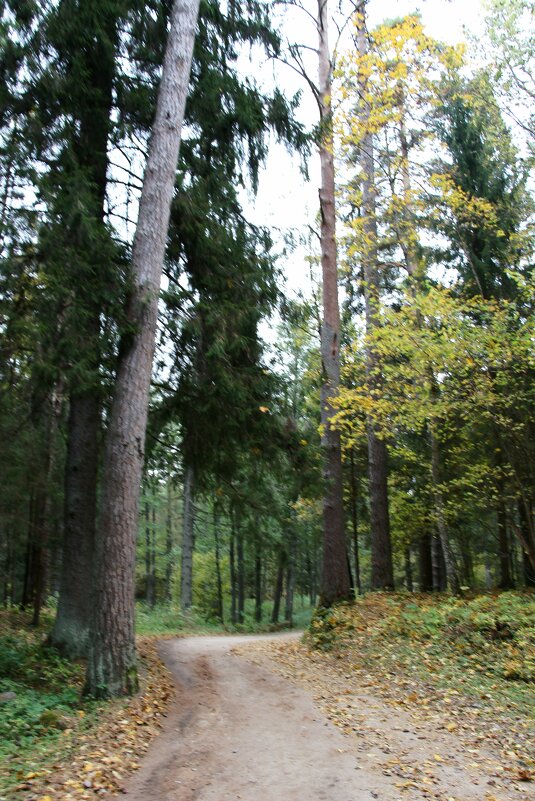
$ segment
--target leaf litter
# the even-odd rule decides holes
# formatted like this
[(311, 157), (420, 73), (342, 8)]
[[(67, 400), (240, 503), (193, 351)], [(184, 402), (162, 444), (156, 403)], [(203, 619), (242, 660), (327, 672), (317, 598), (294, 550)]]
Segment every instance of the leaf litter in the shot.
[[(304, 641), (260, 642), (235, 650), (247, 659), (270, 668), (311, 693), (328, 719), (347, 737), (348, 747), (356, 756), (356, 770), (377, 771), (391, 783), (392, 798), (401, 801), (531, 801), (534, 797), (535, 744), (533, 686), (530, 673), (535, 640), (532, 621), (513, 639), (501, 625), (491, 601), (475, 617), (472, 609), (468, 610), (481, 630), (490, 635), (486, 642), (470, 641), (470, 636), (445, 638), (445, 631), (431, 628), (424, 637), (418, 629), (421, 617), (449, 604), (448, 619), (467, 616), (462, 601), (440, 598), (389, 595), (377, 593), (354, 605), (339, 607), (316, 617)], [(60, 756), (47, 767), (23, 772), (11, 799), (23, 798), (27, 801), (73, 801), (124, 793), (125, 778), (139, 767), (139, 761), (161, 729), (167, 705), (174, 694), (174, 683), (159, 659), (154, 642), (144, 638), (139, 647), (143, 665), (141, 695), (129, 701), (114, 701), (99, 710), (98, 725), (86, 726), (83, 714), (61, 734)]]
[[(435, 799), (442, 801), (527, 801), (534, 798), (535, 766), (534, 683), (521, 679), (515, 687), (505, 667), (511, 652), (498, 637), (460, 649), (458, 638), (447, 639), (445, 629), (437, 627), (418, 637), (418, 618), (449, 603), (456, 614), (467, 615), (465, 601), (377, 593), (360, 602), (317, 615), (308, 634), (299, 643), (260, 643), (241, 651), (243, 655), (273, 669), (291, 681), (307, 688), (329, 720), (346, 735), (358, 758), (358, 769), (380, 771), (389, 778), (400, 799)], [(413, 626), (401, 632), (400, 621), (408, 604)], [(491, 619), (496, 611), (490, 599)]]
[(141, 693), (133, 699), (112, 701), (97, 709), (97, 717), (91, 715), (92, 720), (86, 724), (84, 712), (79, 712), (71, 727), (61, 732), (60, 739), (50, 746), (49, 759), (41, 760), (37, 768), (18, 772), (19, 783), (10, 791), (9, 798), (27, 801), (88, 801), (122, 792), (126, 777), (138, 769), (140, 760), (147, 750), (151, 741), (160, 733), (167, 706), (176, 691), (169, 673), (158, 656), (155, 643), (151, 638), (139, 638), (138, 653), (140, 664)]

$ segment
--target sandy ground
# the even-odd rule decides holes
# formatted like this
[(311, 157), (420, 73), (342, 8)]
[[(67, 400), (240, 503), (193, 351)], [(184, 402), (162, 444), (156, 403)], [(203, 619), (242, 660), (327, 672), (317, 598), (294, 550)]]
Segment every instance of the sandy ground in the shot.
[[(452, 736), (423, 730), (373, 696), (365, 695), (353, 698), (362, 719), (362, 735), (345, 736), (321, 713), (310, 692), (276, 673), (268, 659), (258, 659), (254, 646), (268, 640), (283, 640), (297, 637), (296, 633), (253, 637), (200, 637), (166, 641), (159, 648), (178, 685), (177, 700), (169, 711), (163, 733), (152, 744), (138, 771), (123, 788), (129, 801), (350, 801), (436, 799), (456, 801), (501, 801), (533, 797), (523, 793), (499, 794), (477, 764), (467, 764), (461, 753), (446, 747)], [(384, 767), (397, 761), (396, 754), (429, 778), (427, 786), (401, 780), (400, 772)], [(437, 749), (444, 757), (442, 763), (432, 762)], [(425, 765), (433, 764), (433, 770), (424, 770)]]

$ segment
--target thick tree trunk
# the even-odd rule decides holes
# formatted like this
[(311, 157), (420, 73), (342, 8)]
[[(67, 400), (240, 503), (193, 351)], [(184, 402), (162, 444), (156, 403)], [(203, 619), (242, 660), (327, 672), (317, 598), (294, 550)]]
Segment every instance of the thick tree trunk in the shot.
[(148, 485), (147, 488), (147, 497), (145, 503), (145, 600), (148, 607), (153, 608), (155, 604), (155, 577), (154, 564), (155, 560), (154, 547), (155, 525), (155, 506), (154, 487), (152, 493), (153, 498), (152, 509), (148, 498)]
[(389, 517), (387, 480), (388, 470), (387, 462), (388, 458), (386, 444), (377, 434), (374, 424), (370, 421), (367, 428), (368, 439), (369, 473), (370, 513), (371, 547), (371, 586), (373, 590), (392, 590), (394, 586), (393, 568)]
[(240, 518), (236, 522), (236, 554), (238, 565), (238, 623), (245, 623), (245, 558), (243, 536), (243, 529)]
[(237, 529), (237, 573), (238, 601), (237, 616), (239, 624), (243, 624), (245, 619), (245, 569), (244, 548), (243, 531), (241, 525), (238, 524)]
[(328, 13), (327, 0), (318, 0), (319, 64), (319, 101), (322, 138), (320, 147), (321, 181), (320, 195), (323, 316), (321, 331), (321, 351), (323, 382), (321, 392), (321, 411), (324, 476), (323, 520), (323, 571), (320, 604), (326, 606), (350, 599), (351, 595), (347, 566), (344, 521), (341, 447), (339, 432), (330, 425), (334, 412), (331, 400), (338, 390), (340, 381), (339, 348), (340, 342), (340, 327), (338, 293), (337, 255), (335, 235), (335, 178), (333, 149), (331, 95), (332, 89), (332, 69), (328, 41)]
[(185, 471), (184, 480), (183, 523), (183, 530), (181, 556), (181, 579), (180, 588), (181, 606), (182, 612), (186, 613), (192, 607), (193, 579), (193, 556), (195, 544), (194, 486), (194, 471), (192, 467), (188, 466)]
[[(499, 588), (503, 590), (513, 589), (514, 583), (511, 573), (511, 552), (510, 541), (507, 524), (507, 511), (503, 497), (499, 497), (496, 510), (496, 518), (498, 539), (499, 583)], [(499, 487), (503, 493), (503, 485)]]
[(287, 561), (286, 572), (286, 585), (285, 606), (284, 621), (290, 625), (293, 625), (294, 595), (295, 591), (295, 554), (291, 551)]
[(65, 484), (64, 532), (60, 581), (60, 591), (56, 618), (49, 639), (51, 644), (72, 659), (82, 658), (87, 652), (92, 603), (91, 592), (95, 534), (95, 520), (97, 501), (97, 485), (100, 415), (100, 406), (96, 395), (90, 394), (86, 396), (71, 397), (69, 416)]
[(432, 588), (434, 592), (444, 592), (447, 588), (447, 584), (445, 568), (445, 563), (441, 541), (437, 533), (432, 537), (431, 546), (432, 570)]
[(404, 550), (404, 558), (405, 578), (405, 582), (407, 591), (412, 593), (414, 591), (413, 580), (413, 572), (411, 558), (411, 550), (409, 546), (406, 546)]
[[(101, 241), (85, 243), (86, 235), (75, 230), (72, 234), (83, 242), (84, 252), (80, 254), (80, 264), (72, 263), (74, 304), (81, 312), (75, 321), (73, 335), (78, 346), (80, 359), (86, 361), (86, 372), (82, 388), (73, 385), (70, 392), (65, 479), (64, 524), (59, 598), (56, 618), (49, 642), (72, 658), (79, 658), (87, 654), (92, 593), (99, 459), (101, 435), (100, 366), (101, 304), (94, 292), (94, 275), (100, 275), (103, 286)], [(107, 235), (104, 224), (108, 165), (108, 141), (111, 122), (117, 41), (117, 20), (114, 8), (102, 12), (102, 2), (85, 1), (88, 17), (97, 20), (92, 46), (82, 56), (90, 91), (80, 109), (79, 132), (73, 148), (77, 162), (90, 179), (93, 196), (85, 211), (102, 235), (102, 242)]]
[(461, 556), (462, 562), (462, 583), (468, 587), (473, 588), (475, 582), (472, 552), (469, 541), (463, 538), (460, 543)]
[(433, 578), (432, 555), (432, 543), (430, 534), (424, 534), (420, 539), (418, 543), (419, 586), (420, 592), (429, 592), (433, 590)]
[(155, 119), (145, 173), (132, 259), (132, 289), (128, 313), (133, 329), (129, 342), (125, 341), (120, 355), (108, 430), (104, 463), (102, 509), (96, 549), (96, 581), (86, 684), (86, 692), (99, 697), (135, 692), (138, 686), (134, 634), (134, 610), (135, 547), (138, 521), (138, 507), (143, 461), (149, 390), (155, 342), (159, 292), (190, 69), (198, 10), (198, 0), (174, 0)]
[(352, 528), (353, 550), (356, 588), (359, 595), (362, 594), (362, 588), (360, 570), (360, 561), (358, 535), (358, 512), (357, 508), (358, 494), (358, 490), (357, 479), (353, 449), (351, 449), (350, 458), (351, 480), (351, 520)]
[(535, 535), (533, 529), (533, 516), (530, 505), (525, 498), (521, 498), (518, 503), (519, 521), (519, 529), (517, 533), (522, 548), (523, 558), (523, 570), (526, 586), (531, 587), (535, 586)]
[[(375, 173), (373, 135), (369, 130), (370, 107), (366, 97), (368, 91), (367, 76), (361, 72), (358, 79), (360, 99), (359, 104), (359, 120), (363, 133), (359, 148), (360, 179), (362, 192), (362, 229), (364, 286), (366, 331), (371, 334), (377, 325), (380, 308), (380, 290), (378, 270)], [(388, 473), (386, 445), (375, 422), (369, 417), (367, 424), (371, 541), (371, 586), (373, 590), (392, 590), (394, 585), (389, 515), (387, 477)], [(372, 345), (368, 344), (366, 350), (366, 375), (370, 394), (377, 392), (381, 384), (379, 357)], [(364, 58), (368, 51), (365, 6), (361, 5), (358, 12), (357, 39), (359, 55)]]
[(51, 492), (56, 450), (55, 445), (62, 402), (61, 386), (59, 381), (49, 394), (36, 393), (32, 410), (32, 416), (37, 436), (37, 462), (34, 467), (34, 474), (31, 479), (32, 483), (30, 498), (29, 524), (26, 569), (24, 584), (23, 606), (33, 606), (32, 626), (39, 626), (41, 609), (46, 595), (49, 554), (49, 544), (51, 516)]
[(157, 598), (156, 597), (157, 590), (156, 569), (156, 547), (157, 525), (157, 510), (156, 506), (157, 496), (157, 484), (154, 483), (152, 491), (153, 502), (152, 509), (151, 545), (150, 550), (150, 566), (151, 588), (151, 595), (150, 604), (151, 608), (155, 606)]
[(5, 549), (3, 573), (3, 591), (2, 595), (4, 608), (14, 604), (13, 568), (14, 566), (14, 560), (13, 556), (14, 552), (14, 540), (13, 533), (10, 527), (5, 530)]
[(238, 622), (237, 611), (237, 574), (235, 560), (235, 543), (236, 539), (235, 520), (234, 510), (231, 509), (231, 527), (230, 542), (229, 557), (230, 577), (231, 599), (231, 621), (234, 626)]
[(256, 523), (255, 540), (255, 622), (262, 622), (262, 606), (263, 602), (262, 583), (262, 552), (261, 543), (258, 530), (258, 523)]

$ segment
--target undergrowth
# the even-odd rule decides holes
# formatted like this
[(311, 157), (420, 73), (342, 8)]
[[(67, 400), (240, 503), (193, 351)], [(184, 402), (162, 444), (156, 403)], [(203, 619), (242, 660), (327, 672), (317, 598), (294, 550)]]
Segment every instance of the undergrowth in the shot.
[(20, 748), (48, 735), (52, 736), (69, 725), (69, 716), (76, 714), (80, 707), (80, 689), (84, 672), (79, 664), (73, 664), (59, 656), (57, 652), (43, 645), (43, 630), (29, 630), (21, 627), (26, 623), (24, 615), (11, 613), (8, 622), (4, 619), (0, 634), (0, 693), (5, 694), (0, 705), (0, 755), (9, 753), (15, 748)]
[(506, 592), (463, 598), (441, 595), (420, 595), (375, 593), (359, 599), (355, 603), (317, 611), (313, 618), (307, 634), (308, 643), (314, 648), (326, 651), (351, 652), (349, 658), (368, 664), (370, 668), (387, 664), (390, 669), (405, 674), (412, 672), (440, 684), (462, 686), (467, 693), (477, 694), (488, 693), (509, 708), (520, 706), (533, 709), (532, 701), (535, 678), (535, 597), (533, 593)]

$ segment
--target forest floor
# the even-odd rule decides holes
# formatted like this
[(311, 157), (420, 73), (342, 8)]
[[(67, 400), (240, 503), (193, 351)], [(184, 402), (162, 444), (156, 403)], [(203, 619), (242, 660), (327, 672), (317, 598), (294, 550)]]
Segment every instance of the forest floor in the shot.
[(534, 695), (535, 605), (533, 596), (484, 596), (469, 601), (445, 598), (376, 595), (316, 618), (304, 642), (296, 633), (247, 637), (204, 636), (162, 640), (158, 648), (175, 682), (158, 661), (151, 643), (142, 644), (146, 669), (143, 697), (97, 710), (97, 721), (86, 731), (75, 722), (54, 762), (20, 774), (18, 783), (5, 798), (28, 801), (66, 801), (110, 797), (119, 792), (132, 801), (284, 801), (365, 801), (377, 798), (383, 801), (527, 801), (535, 798), (535, 699)]

